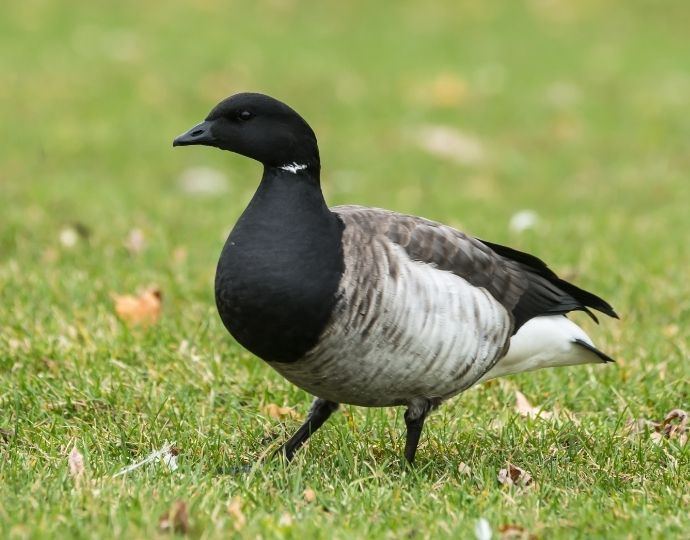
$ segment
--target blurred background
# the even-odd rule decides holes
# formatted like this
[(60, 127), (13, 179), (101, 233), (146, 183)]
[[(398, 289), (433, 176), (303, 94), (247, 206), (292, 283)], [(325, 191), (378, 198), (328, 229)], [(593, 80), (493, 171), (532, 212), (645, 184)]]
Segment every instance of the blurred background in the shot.
[[(259, 174), (259, 165), (209, 149), (171, 151), (171, 138), (203, 118), (217, 101), (238, 91), (260, 91), (278, 97), (298, 110), (315, 127), (322, 153), (324, 187), (330, 204), (353, 203), (387, 207), (450, 222), (481, 236), (537, 249), (561, 263), (594, 256), (611, 273), (628, 256), (624, 248), (667, 249), (676, 255), (690, 197), (687, 175), (690, 158), (690, 63), (685, 2), (544, 0), (504, 2), (318, 2), (288, 0), (171, 2), (63, 3), (31, 0), (7, 6), (0, 25), (2, 83), (0, 87), (1, 109), (2, 254), (41, 259), (62, 224), (83, 223), (95, 244), (125, 235), (133, 227), (142, 228), (154, 253), (178, 242), (187, 246), (196, 261), (212, 264), (221, 238), (253, 193)], [(531, 209), (543, 220), (539, 238), (509, 238), (509, 217), (521, 209)], [(613, 287), (616, 278), (610, 273), (588, 278)]]
[[(260, 1), (138, 2), (96, 3), (29, 0), (8, 5), (0, 23), (0, 111), (2, 210), (0, 214), (0, 257), (15, 262), (22, 272), (5, 272), (3, 281), (29, 290), (31, 278), (73, 307), (104, 298), (111, 289), (130, 289), (147, 280), (182, 286), (179, 292), (211, 298), (209, 285), (221, 242), (256, 188), (261, 166), (243, 158), (205, 148), (171, 150), (172, 138), (203, 118), (217, 101), (236, 92), (251, 90), (271, 94), (295, 107), (314, 127), (321, 146), (324, 191), (330, 204), (353, 203), (384, 207), (448, 222), (478, 236), (539, 253), (560, 271), (588, 270), (579, 282), (611, 296), (618, 310), (637, 317), (639, 283), (674, 282), (688, 263), (690, 99), (690, 49), (687, 36), (687, 2), (528, 0), (524, 1), (340, 2), (280, 0)], [(679, 315), (676, 289), (653, 285), (656, 305), (672, 319)], [(135, 254), (122, 247), (132, 233), (146, 247)], [(183, 267), (172, 271), (169, 262), (175, 248), (186, 255)], [(28, 301), (29, 310), (38, 317), (49, 306)], [(75, 273), (75, 266), (89, 277), (88, 288)], [(67, 234), (68, 248), (59, 242), (61, 232)]]
[[(171, 149), (172, 138), (200, 121), (219, 100), (242, 90), (271, 94), (295, 108), (313, 127), (320, 142), (323, 187), (329, 203), (378, 206), (439, 220), (486, 239), (531, 252), (547, 260), (556, 271), (610, 300), (624, 319), (597, 327), (583, 322), (601, 348), (620, 360), (614, 369), (551, 372), (511, 379), (547, 402), (579, 410), (608, 411), (612, 423), (620, 411), (658, 418), (687, 399), (690, 304), (690, 177), (690, 5), (686, 0), (360, 1), (291, 0), (118, 2), (24, 0), (4, 3), (0, 25), (0, 392), (0, 421), (9, 426), (23, 417), (52, 422), (51, 435), (64, 442), (74, 435), (93, 449), (110, 440), (99, 466), (106, 470), (166, 440), (186, 441), (186, 451), (202, 461), (257, 454), (270, 419), (247, 417), (260, 403), (277, 402), (306, 407), (309, 400), (235, 345), (218, 322), (212, 296), (213, 273), (223, 241), (257, 186), (262, 167), (244, 158), (209, 148)], [(117, 320), (112, 295), (136, 292), (153, 285), (162, 293), (163, 309), (154, 331), (131, 332)], [(474, 392), (462, 401), (475, 419), (506, 400), (502, 386)], [(46, 412), (46, 402), (103, 400), (124, 416), (107, 421), (87, 407), (69, 416), (61, 406)], [(51, 437), (26, 429), (25, 437), (60, 461), (60, 449), (47, 449)], [(209, 450), (196, 445), (196, 430), (219, 435)], [(207, 410), (200, 406), (211, 392), (225, 392), (226, 400)], [(243, 423), (254, 439), (241, 439), (232, 426)]]

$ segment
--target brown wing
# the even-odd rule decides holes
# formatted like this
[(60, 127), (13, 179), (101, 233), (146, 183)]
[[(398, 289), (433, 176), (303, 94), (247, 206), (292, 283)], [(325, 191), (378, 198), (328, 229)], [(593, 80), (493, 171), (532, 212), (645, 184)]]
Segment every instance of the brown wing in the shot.
[(475, 286), (484, 288), (514, 316), (514, 333), (528, 320), (539, 315), (560, 314), (576, 310), (585, 311), (596, 320), (588, 308), (592, 308), (617, 318), (616, 313), (610, 305), (602, 299), (559, 278), (538, 258), (507, 247), (479, 240), (450, 227), (425, 219), (380, 209), (354, 206), (339, 206), (331, 209), (342, 218), (346, 226), (351, 223), (372, 235), (383, 235), (405, 249), (411, 259), (429, 264), (439, 269), (451, 272)]

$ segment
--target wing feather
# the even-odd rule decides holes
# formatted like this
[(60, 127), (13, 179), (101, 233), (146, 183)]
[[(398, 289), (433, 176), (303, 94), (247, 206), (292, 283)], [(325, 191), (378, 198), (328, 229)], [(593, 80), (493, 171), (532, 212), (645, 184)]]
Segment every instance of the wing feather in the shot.
[(607, 302), (595, 295), (561, 279), (539, 258), (507, 247), (477, 239), (450, 227), (422, 218), (401, 214), (386, 210), (356, 206), (340, 206), (331, 209), (345, 221), (354, 221), (360, 229), (371, 235), (382, 235), (403, 248), (411, 259), (432, 265), (436, 268), (458, 275), (474, 286), (484, 288), (512, 314), (514, 321), (513, 334), (526, 322), (536, 316), (564, 313), (577, 310), (585, 311), (596, 320), (589, 307), (616, 318), (617, 314)]

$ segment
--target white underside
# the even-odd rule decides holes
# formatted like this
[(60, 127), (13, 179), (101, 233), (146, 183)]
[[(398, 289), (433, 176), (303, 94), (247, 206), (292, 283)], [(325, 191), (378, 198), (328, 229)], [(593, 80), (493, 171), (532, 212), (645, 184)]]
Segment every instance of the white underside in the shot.
[(527, 321), (511, 339), (508, 353), (490, 370), (481, 378), (479, 382), (507, 375), (544, 368), (603, 362), (597, 355), (574, 342), (577, 338), (593, 346), (591, 340), (580, 327), (563, 315), (537, 317)]
[[(473, 385), (502, 352), (509, 335), (510, 325), (508, 312), (485, 290), (473, 286), (462, 278), (420, 262), (411, 261), (403, 249), (384, 239), (372, 243), (372, 253), (365, 257), (346, 257), (352, 264), (345, 271), (343, 286), (349, 295), (347, 307), (338, 313), (321, 338), (320, 343), (301, 360), (292, 364), (276, 363), (270, 364), (290, 381), (317, 396), (337, 402), (368, 406), (386, 406), (410, 402), (419, 397), (440, 402)], [(389, 266), (395, 265), (399, 278), (392, 278)], [(364, 265), (369, 261), (377, 263)]]

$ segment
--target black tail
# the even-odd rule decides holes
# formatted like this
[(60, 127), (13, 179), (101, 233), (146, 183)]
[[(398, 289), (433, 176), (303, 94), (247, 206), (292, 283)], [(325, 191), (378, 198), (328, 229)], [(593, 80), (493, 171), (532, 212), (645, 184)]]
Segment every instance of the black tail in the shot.
[(614, 318), (619, 317), (611, 305), (603, 299), (560, 278), (540, 259), (532, 255), (504, 246), (480, 240), (502, 257), (516, 263), (525, 274), (530, 283), (513, 310), (516, 330), (529, 319), (540, 315), (566, 313), (570, 311), (580, 310), (586, 312), (594, 320), (598, 322), (596, 318), (589, 308), (599, 311)]

